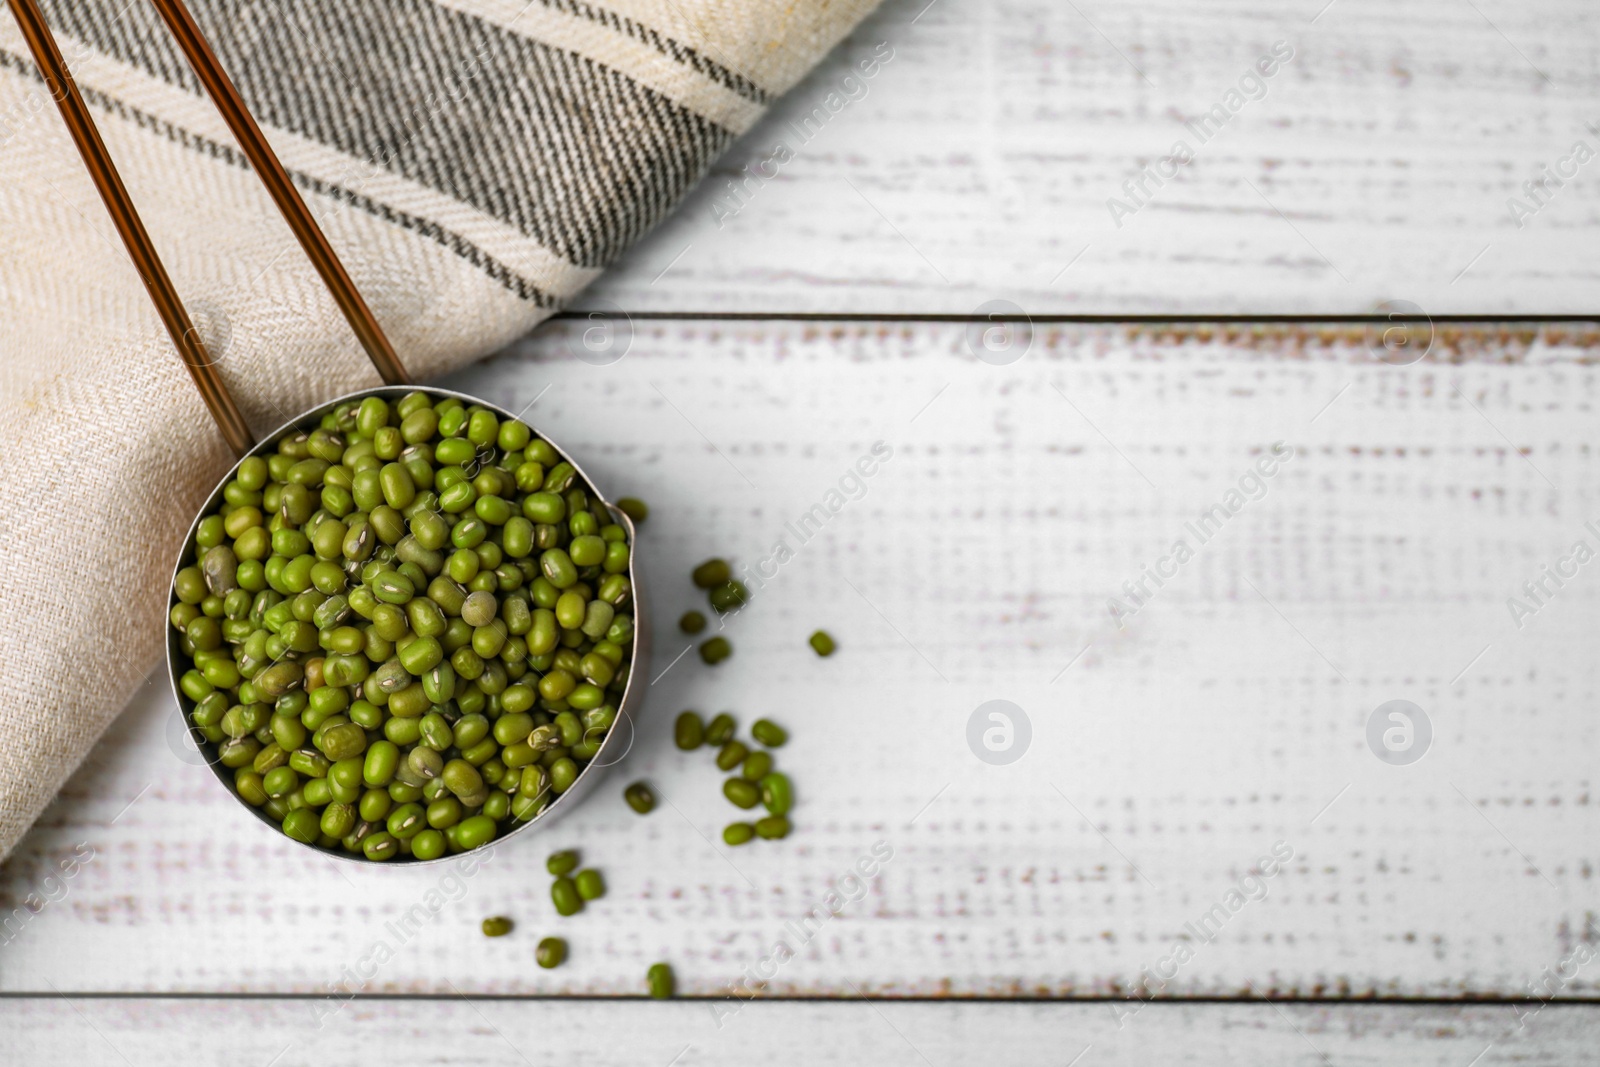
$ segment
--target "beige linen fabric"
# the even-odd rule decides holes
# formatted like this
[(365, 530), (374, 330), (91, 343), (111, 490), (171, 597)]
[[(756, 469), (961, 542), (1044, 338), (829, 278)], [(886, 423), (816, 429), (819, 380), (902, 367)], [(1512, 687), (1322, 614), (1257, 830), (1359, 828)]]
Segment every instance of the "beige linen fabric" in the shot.
[[(274, 0), (268, 16), (244, 0), (194, 0), (193, 10), (414, 375), (422, 381), (498, 349), (549, 315), (670, 209), (715, 158), (871, 8), (876, 0), (622, 0), (607, 7), (557, 0)], [(8, 13), (0, 13), (0, 646), (0, 854), (8, 853), (159, 658), (170, 571), (188, 522), (233, 459), (214, 428), (122, 248)], [(259, 434), (337, 393), (378, 382), (347, 327), (146, 4), (62, 0), (46, 10), (110, 148), (177, 285), (221, 362), (229, 387)]]

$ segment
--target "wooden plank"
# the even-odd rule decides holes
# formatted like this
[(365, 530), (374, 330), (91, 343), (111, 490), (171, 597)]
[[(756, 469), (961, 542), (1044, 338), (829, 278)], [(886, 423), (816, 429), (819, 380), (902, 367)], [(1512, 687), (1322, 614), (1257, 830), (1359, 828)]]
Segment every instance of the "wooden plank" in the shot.
[(595, 1065), (743, 1065), (767, 1056), (777, 1062), (927, 1064), (990, 1062), (1108, 1067), (1158, 1062), (1185, 1065), (1280, 1064), (1290, 1067), (1340, 1065), (1422, 1067), (1570, 1064), (1589, 1061), (1600, 1009), (1590, 1006), (1550, 1009), (1520, 1030), (1505, 1006), (1171, 1004), (1152, 1007), (1120, 1029), (1103, 1004), (753, 1003), (720, 1020), (706, 1003), (578, 1002), (363, 1001), (320, 1021), (305, 1002), (96, 1000), (55, 997), (0, 1001), (0, 1050), (11, 1063), (125, 1064), (160, 1062), (182, 1047), (184, 1063), (232, 1065), (244, 1062), (286, 1067), (356, 1062), (471, 1063), (489, 1067), (517, 1067), (575, 1056)]
[[(1594, 153), (1597, 24), (1578, 0), (1534, 6), (1425, 0), (1398, 8), (1381, 0), (1308, 0), (1305, 4), (1057, 3), (1046, 0), (890, 0), (747, 136), (675, 215), (582, 298), (583, 305), (656, 310), (930, 312), (966, 314), (990, 300), (1007, 299), (1030, 313), (1369, 313), (1378, 302), (1407, 299), (1433, 313), (1588, 313), (1600, 258), (1600, 192), (1586, 163), (1564, 162), (1580, 140)], [(1131, 195), (1122, 186), (1170, 155), (1182, 140), (1193, 161)], [(1239, 83), (1279, 41), (1294, 54), (1267, 80)], [(1186, 125), (1218, 106), (1238, 106), (1205, 141)], [(1571, 177), (1534, 199), (1523, 189), (1549, 166)]]
[[(1596, 658), (1589, 653), (1600, 588), (1584, 566), (1517, 627), (1507, 602), (1594, 534), (1596, 331), (1450, 330), (1416, 366), (1377, 362), (1356, 330), (1036, 328), (1025, 356), (1001, 366), (974, 359), (961, 324), (639, 323), (624, 359), (601, 368), (571, 358), (582, 324), (563, 321), (453, 383), (518, 409), (576, 453), (611, 494), (638, 493), (654, 505), (641, 547), (652, 578), (658, 678), (629, 759), (595, 798), (544, 833), (520, 838), (471, 875), (340, 866), (259, 828), (168, 741), (177, 724), (162, 681), (152, 680), (0, 874), (1, 918), (35, 894), (50, 901), (0, 951), (0, 990), (325, 992), (341, 983), (368, 991), (632, 993), (651, 961), (671, 960), (687, 993), (717, 996), (742, 981), (791, 995), (1119, 996), (1142, 985), (1168, 996), (1593, 996), (1593, 869)], [(799, 784), (795, 834), (783, 844), (722, 849), (717, 833), (733, 816), (708, 755), (673, 749), (670, 720), (683, 707), (776, 717), (794, 733), (779, 759)], [(698, 600), (686, 573), (713, 552), (752, 568), (786, 535), (795, 553), (727, 627), (737, 653), (714, 670), (686, 654), (672, 622)], [(611, 894), (579, 917), (558, 921), (548, 903), (545, 852), (575, 844), (607, 875)], [(1386, 765), (1368, 748), (1368, 717), (1394, 699), (1414, 701), (1431, 722), (1431, 748), (1412, 766)], [(992, 699), (1015, 702), (1032, 724), (1025, 756), (997, 766), (968, 741), (974, 712)], [(800, 522), (879, 440), (893, 453), (803, 544), (785, 525)], [(1196, 553), (1119, 630), (1107, 608), (1182, 538)], [(1188, 526), (1239, 489), (1276, 441), (1295, 452), (1201, 544)], [(559, 930), (573, 944), (573, 961), (555, 973), (531, 965), (536, 939)], [(669, 801), (642, 820), (621, 803), (623, 784), (648, 777)], [(515, 917), (517, 934), (489, 943), (474, 930), (491, 913)], [(839, 637), (840, 652), (819, 661), (804, 640), (820, 624)], [(94, 851), (69, 880), (46, 877), (79, 846)], [(864, 899), (852, 870), (880, 850)], [(1275, 846), (1293, 858), (1251, 877)]]

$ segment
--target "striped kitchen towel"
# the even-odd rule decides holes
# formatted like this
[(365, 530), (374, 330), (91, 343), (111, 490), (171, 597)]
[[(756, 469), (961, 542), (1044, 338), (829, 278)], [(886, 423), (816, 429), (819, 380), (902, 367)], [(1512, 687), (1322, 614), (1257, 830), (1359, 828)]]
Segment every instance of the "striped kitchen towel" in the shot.
[[(670, 210), (740, 134), (862, 18), (877, 0), (190, 0), (195, 16), (413, 374), (425, 380), (500, 348), (558, 309)], [(0, 857), (16, 844), (158, 658), (172, 555), (197, 508), (232, 461), (131, 266), (8, 11), (0, 11), (0, 546)], [(326, 398), (378, 379), (153, 9), (141, 0), (46, 0), (45, 11), (145, 221), (244, 413), (260, 433)]]

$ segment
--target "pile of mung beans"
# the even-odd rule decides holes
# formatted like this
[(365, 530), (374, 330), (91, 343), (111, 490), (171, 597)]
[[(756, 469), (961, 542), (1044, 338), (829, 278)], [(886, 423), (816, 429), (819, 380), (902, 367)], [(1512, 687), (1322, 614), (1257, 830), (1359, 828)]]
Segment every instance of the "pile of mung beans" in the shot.
[(274, 452), (242, 460), (223, 492), (223, 503), (198, 523), (190, 560), (176, 575), (170, 616), (182, 652), (179, 684), (191, 721), (232, 776), (237, 794), (298, 841), (375, 860), (429, 859), (477, 847), (537, 815), (574, 784), (608, 735), (628, 680), (634, 644), (629, 532), (579, 479), (573, 466), (524, 424), (453, 397), (414, 391), (393, 402), (376, 395), (341, 405), (311, 427), (281, 436)]

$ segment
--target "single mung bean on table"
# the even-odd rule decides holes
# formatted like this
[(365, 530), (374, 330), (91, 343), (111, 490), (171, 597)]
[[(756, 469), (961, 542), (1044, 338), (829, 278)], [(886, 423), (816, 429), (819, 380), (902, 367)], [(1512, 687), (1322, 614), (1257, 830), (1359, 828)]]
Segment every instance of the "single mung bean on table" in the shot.
[(704, 630), (707, 620), (702, 612), (691, 610), (684, 613), (679, 619), (679, 628), (683, 633), (691, 635), (698, 634)]
[(819, 657), (828, 657), (836, 650), (837, 646), (833, 637), (824, 630), (817, 630), (808, 638), (808, 643)]
[(628, 530), (576, 475), (575, 469), (525, 425), (449, 396), (420, 390), (344, 403), (240, 462), (215, 511), (197, 522), (191, 554), (174, 578), (169, 620), (180, 636), (180, 688), (191, 723), (234, 777), (235, 791), (298, 841), (375, 860), (430, 859), (478, 847), (538, 815), (576, 780), (613, 724), (629, 676), (634, 642)]
[(778, 816), (786, 816), (793, 806), (793, 787), (787, 776), (779, 772), (772, 772), (763, 776), (759, 781), (760, 799), (771, 815)]
[(699, 653), (702, 661), (708, 665), (715, 665), (727, 659), (732, 653), (732, 645), (725, 637), (717, 636), (706, 641), (699, 647)]
[(584, 869), (577, 872), (573, 879), (578, 895), (585, 901), (597, 900), (605, 894), (606, 887), (603, 877), (599, 871), (594, 869)]
[(781, 747), (788, 740), (788, 734), (782, 727), (766, 719), (759, 719), (751, 726), (751, 734), (758, 742), (767, 747), (772, 748)]
[(512, 931), (514, 925), (511, 919), (503, 916), (484, 918), (481, 925), (483, 934), (488, 937), (499, 937), (507, 935)]
[(624, 797), (627, 804), (637, 813), (642, 815), (647, 814), (653, 810), (657, 802), (654, 792), (646, 782), (639, 781), (631, 784), (624, 789)]
[(737, 727), (735, 719), (728, 713), (719, 713), (706, 726), (704, 736), (706, 743), (719, 748), (733, 738)]
[(789, 821), (784, 815), (770, 815), (755, 822), (755, 833), (759, 836), (766, 839), (780, 839), (786, 836), (790, 832), (791, 826)]
[(541, 968), (550, 969), (560, 966), (567, 957), (568, 947), (565, 940), (557, 937), (546, 937), (539, 942), (536, 949), (535, 958), (537, 963)]
[(733, 777), (725, 780), (723, 787), (723, 791), (727, 799), (739, 808), (746, 809), (752, 808), (761, 800), (761, 790), (756, 784), (742, 777)]
[(583, 909), (584, 899), (580, 894), (573, 879), (564, 875), (555, 879), (551, 888), (552, 901), (559, 915), (568, 916), (576, 914)]
[(774, 763), (773, 758), (767, 751), (752, 751), (744, 758), (741, 768), (741, 774), (747, 781), (759, 781), (771, 771)]
[(712, 558), (695, 567), (691, 576), (696, 587), (707, 590), (728, 582), (732, 576), (731, 568), (727, 562), (719, 558)]
[(720, 614), (725, 614), (745, 605), (749, 599), (748, 589), (736, 579), (724, 583), (709, 590), (708, 599), (711, 606)]
[(666, 999), (672, 997), (676, 989), (675, 976), (670, 965), (663, 962), (658, 962), (650, 966), (647, 971), (647, 983), (650, 997), (654, 999)]
[(699, 714), (691, 710), (680, 713), (675, 723), (674, 740), (679, 749), (687, 751), (700, 747), (705, 737), (705, 729)]

